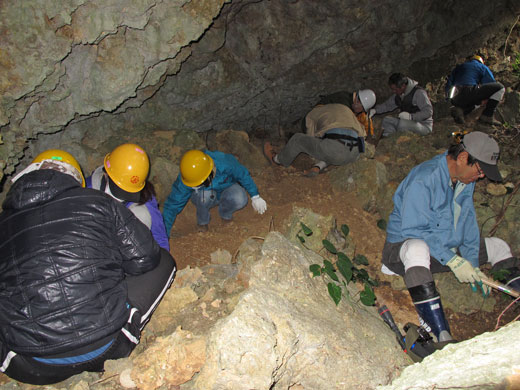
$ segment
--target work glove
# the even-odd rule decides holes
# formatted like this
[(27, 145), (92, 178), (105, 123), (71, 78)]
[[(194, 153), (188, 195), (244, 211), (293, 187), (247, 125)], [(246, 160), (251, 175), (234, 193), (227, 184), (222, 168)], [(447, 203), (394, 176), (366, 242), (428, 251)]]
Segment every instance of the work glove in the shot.
[(404, 112), (399, 113), (398, 117), (401, 119), (411, 120), (412, 118), (411, 114), (407, 112), (403, 111)]
[(257, 213), (262, 214), (266, 211), (267, 207), (266, 201), (259, 196), (260, 195), (256, 195), (251, 198), (252, 200), (252, 206)]
[(373, 108), (369, 110), (369, 118), (371, 118), (376, 114), (376, 110)]
[(447, 264), (455, 275), (459, 282), (464, 283), (470, 283), (472, 289), (475, 293), (477, 290), (476, 284), (481, 288), (484, 297), (488, 296), (490, 292), (490, 287), (482, 283), (482, 279), (485, 279), (486, 277), (480, 270), (479, 268), (475, 267), (467, 260), (461, 256), (455, 255)]

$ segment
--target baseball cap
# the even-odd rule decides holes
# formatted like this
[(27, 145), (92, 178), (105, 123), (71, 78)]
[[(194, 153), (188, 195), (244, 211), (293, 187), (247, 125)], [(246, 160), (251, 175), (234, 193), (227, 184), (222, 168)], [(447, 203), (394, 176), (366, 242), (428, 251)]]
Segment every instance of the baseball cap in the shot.
[(466, 151), (473, 157), (476, 159), (485, 176), (494, 181), (502, 181), (501, 175), (498, 169), (497, 164), (499, 157), (499, 147), (496, 141), (489, 135), (482, 132), (474, 131), (463, 136), (461, 143)]

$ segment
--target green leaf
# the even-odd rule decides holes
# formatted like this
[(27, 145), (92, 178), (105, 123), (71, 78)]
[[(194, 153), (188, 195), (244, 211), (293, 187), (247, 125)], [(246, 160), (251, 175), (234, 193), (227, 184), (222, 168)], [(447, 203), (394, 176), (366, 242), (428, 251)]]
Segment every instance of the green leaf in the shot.
[(313, 233), (311, 229), (301, 222), (300, 223), (301, 227), (305, 235), (308, 236), (312, 235), (312, 233)]
[(498, 281), (503, 282), (507, 281), (507, 278), (511, 272), (507, 269), (502, 269), (495, 271), (491, 271), (491, 276), (492, 274), (493, 279)]
[(387, 224), (386, 220), (382, 219), (379, 219), (377, 222), (377, 227), (381, 229), (382, 230), (386, 230), (387, 226)]
[(313, 277), (320, 276), (322, 273), (322, 267), (317, 264), (313, 264), (309, 266), (309, 270), (312, 272), (313, 276)]
[(348, 225), (344, 224), (341, 225), (341, 230), (344, 236), (347, 237), (349, 234), (349, 229)]
[(296, 237), (300, 240), (300, 241), (302, 244), (305, 243), (305, 239), (303, 237), (298, 234), (297, 235)]
[(368, 265), (368, 259), (363, 255), (359, 254), (354, 257), (354, 262), (357, 264), (364, 265)]
[(341, 287), (331, 282), (330, 281), (327, 285), (328, 290), (329, 294), (336, 305), (338, 305), (341, 300)]
[(335, 281), (339, 281), (339, 279), (335, 272), (335, 271), (334, 267), (330, 261), (326, 260), (324, 260), (324, 270), (326, 274), (330, 276), (329, 277)]
[(357, 280), (363, 281), (363, 282), (368, 280), (369, 276), (367, 271), (364, 269), (359, 269), (355, 268), (353, 269)]
[(367, 280), (367, 282), (371, 285), (375, 287), (379, 286), (379, 285), (378, 281), (373, 279), (370, 276)]
[(337, 250), (333, 244), (329, 241), (324, 239), (322, 242), (323, 246), (331, 253), (333, 254), (337, 254)]
[(375, 303), (376, 298), (375, 294), (372, 289), (368, 284), (365, 284), (365, 289), (360, 294), (360, 299), (363, 304), (367, 306), (373, 306)]
[[(338, 255), (338, 259), (336, 264), (338, 269), (341, 274), (345, 279), (347, 283), (351, 281), (353, 276), (352, 265), (352, 264), (346, 255), (345, 255), (341, 253)], [(344, 256), (339, 256), (342, 255)]]
[(338, 255), (338, 260), (340, 260), (346, 262), (349, 266), (351, 269), (353, 266), (353, 265), (349, 257), (344, 253), (343, 252), (339, 252)]

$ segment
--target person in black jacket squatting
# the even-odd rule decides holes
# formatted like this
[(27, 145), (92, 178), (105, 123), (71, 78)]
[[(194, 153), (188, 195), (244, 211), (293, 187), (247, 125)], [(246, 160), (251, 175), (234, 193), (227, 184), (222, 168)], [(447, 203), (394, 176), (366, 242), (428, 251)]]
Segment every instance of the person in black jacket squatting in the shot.
[(105, 360), (127, 357), (138, 343), (141, 331), (174, 279), (176, 269), (174, 260), (167, 251), (159, 247), (148, 228), (136, 218), (132, 212), (119, 202), (98, 190), (81, 188), (86, 184), (79, 165), (69, 153), (55, 149), (46, 151), (37, 156), (31, 164), (16, 176), (3, 204), (3, 210), (0, 214), (0, 355), (0, 370), (13, 379), (30, 384), (43, 385), (59, 382), (84, 371), (102, 372)]

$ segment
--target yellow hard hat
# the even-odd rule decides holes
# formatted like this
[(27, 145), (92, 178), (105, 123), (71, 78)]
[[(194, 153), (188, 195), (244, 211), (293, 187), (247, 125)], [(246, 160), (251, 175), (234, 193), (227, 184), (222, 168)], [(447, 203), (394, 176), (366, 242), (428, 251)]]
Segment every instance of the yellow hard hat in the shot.
[(138, 145), (130, 143), (119, 145), (119, 146), (105, 156), (104, 163), (105, 170), (110, 178), (118, 187), (127, 192), (134, 193), (141, 191), (144, 188), (149, 171), (149, 160), (146, 152)]
[(186, 186), (193, 187), (199, 186), (201, 184), (206, 180), (212, 171), (214, 166), (214, 162), (212, 158), (204, 152), (197, 150), (190, 150), (183, 155), (180, 164), (181, 180)]
[(477, 60), (483, 64), (484, 64), (483, 58), (481, 56), (477, 55), (474, 55), (470, 58), (473, 59)]
[(35, 157), (32, 163), (39, 163), (45, 160), (54, 160), (63, 162), (68, 164), (74, 167), (79, 173), (81, 177), (82, 181), (82, 186), (85, 187), (85, 180), (80, 166), (76, 159), (69, 153), (65, 151), (57, 149), (50, 149), (41, 153)]

